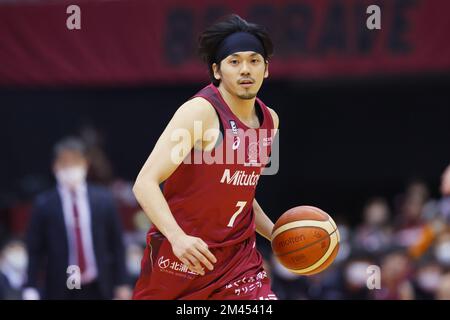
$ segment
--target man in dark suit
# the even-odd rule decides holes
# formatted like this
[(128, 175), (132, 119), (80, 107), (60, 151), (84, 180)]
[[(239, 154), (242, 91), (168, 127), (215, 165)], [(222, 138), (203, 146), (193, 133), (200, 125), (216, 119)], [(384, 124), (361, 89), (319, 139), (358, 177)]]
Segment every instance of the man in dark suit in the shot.
[[(88, 166), (85, 147), (81, 141), (75, 138), (66, 138), (55, 146), (54, 153), (53, 171), (57, 181), (57, 187), (38, 196), (35, 202), (27, 234), (27, 247), (29, 258), (27, 283), (23, 292), (24, 299), (129, 299), (132, 293), (127, 283), (124, 248), (121, 225), (112, 195), (106, 189), (85, 183)], [(38, 290), (39, 280), (43, 280), (42, 290)]]

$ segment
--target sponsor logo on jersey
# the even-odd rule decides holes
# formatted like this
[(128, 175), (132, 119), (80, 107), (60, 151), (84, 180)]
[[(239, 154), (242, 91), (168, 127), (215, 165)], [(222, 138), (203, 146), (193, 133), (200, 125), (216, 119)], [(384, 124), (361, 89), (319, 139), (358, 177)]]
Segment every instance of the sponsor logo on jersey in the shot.
[(229, 121), (232, 131), (233, 134), (236, 135), (238, 134), (238, 129), (235, 121), (233, 120), (229, 120)]
[(192, 271), (188, 269), (188, 266), (180, 262), (175, 261), (171, 261), (170, 258), (165, 259), (165, 258), (166, 257), (162, 256), (158, 259), (158, 266), (160, 267), (161, 271), (165, 270), (165, 269), (188, 274), (197, 275), (197, 273)]
[(238, 170), (236, 171), (231, 175), (230, 169), (225, 169), (222, 177), (220, 181), (220, 183), (224, 183), (233, 185), (238, 186), (256, 186), (258, 182), (260, 174), (254, 171), (250, 174), (248, 174), (243, 170)]
[[(262, 271), (255, 275), (250, 276), (246, 276), (240, 279), (231, 282), (224, 286), (226, 290), (232, 290), (236, 296), (244, 295), (249, 293), (260, 288), (264, 285), (263, 281), (268, 277), (266, 271)], [(268, 294), (268, 296), (262, 296), (257, 299), (264, 300), (277, 300), (276, 296), (273, 294)]]
[(165, 269), (165, 268), (169, 267), (170, 263), (170, 259), (164, 259), (164, 256), (161, 256), (158, 260), (158, 265), (161, 269)]

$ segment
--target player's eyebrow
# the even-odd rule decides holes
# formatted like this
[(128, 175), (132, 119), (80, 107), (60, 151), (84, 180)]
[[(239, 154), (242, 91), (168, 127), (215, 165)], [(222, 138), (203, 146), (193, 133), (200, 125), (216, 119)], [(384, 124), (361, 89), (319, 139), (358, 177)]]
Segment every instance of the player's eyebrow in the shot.
[[(251, 53), (249, 56), (251, 57), (259, 55), (259, 53), (255, 52)], [(229, 56), (236, 57), (241, 57), (241, 55), (236, 53), (234, 53)]]

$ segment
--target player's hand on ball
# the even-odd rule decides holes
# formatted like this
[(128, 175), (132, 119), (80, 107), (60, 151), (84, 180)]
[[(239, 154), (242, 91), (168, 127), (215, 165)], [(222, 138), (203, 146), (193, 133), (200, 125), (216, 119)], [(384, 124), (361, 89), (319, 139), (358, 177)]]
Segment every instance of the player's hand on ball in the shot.
[(197, 237), (193, 237), (185, 234), (178, 236), (171, 241), (172, 249), (176, 257), (183, 263), (188, 266), (189, 269), (201, 275), (205, 274), (203, 266), (206, 266), (210, 271), (214, 268), (212, 263), (216, 263), (217, 259), (215, 257), (210, 251), (207, 244), (201, 239)]

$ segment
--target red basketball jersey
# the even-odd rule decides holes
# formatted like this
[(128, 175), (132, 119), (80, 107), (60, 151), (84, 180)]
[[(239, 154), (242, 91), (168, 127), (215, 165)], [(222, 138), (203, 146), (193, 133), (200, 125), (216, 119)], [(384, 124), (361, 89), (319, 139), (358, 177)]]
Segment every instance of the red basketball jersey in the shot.
[[(186, 158), (165, 182), (163, 192), (172, 213), (177, 222), (186, 234), (198, 237), (205, 241), (210, 248), (232, 245), (243, 241), (253, 235), (255, 231), (255, 218), (253, 210), (253, 202), (256, 188), (261, 172), (268, 162), (274, 133), (275, 133), (273, 120), (268, 107), (257, 97), (255, 106), (262, 117), (259, 128), (253, 129), (245, 125), (231, 110), (215, 86), (210, 84), (198, 92), (194, 97), (202, 97), (211, 103), (220, 118), (222, 136), (211, 151), (198, 150), (193, 148)], [(149, 233), (158, 232), (154, 226)], [(211, 165), (211, 158), (215, 160)]]

